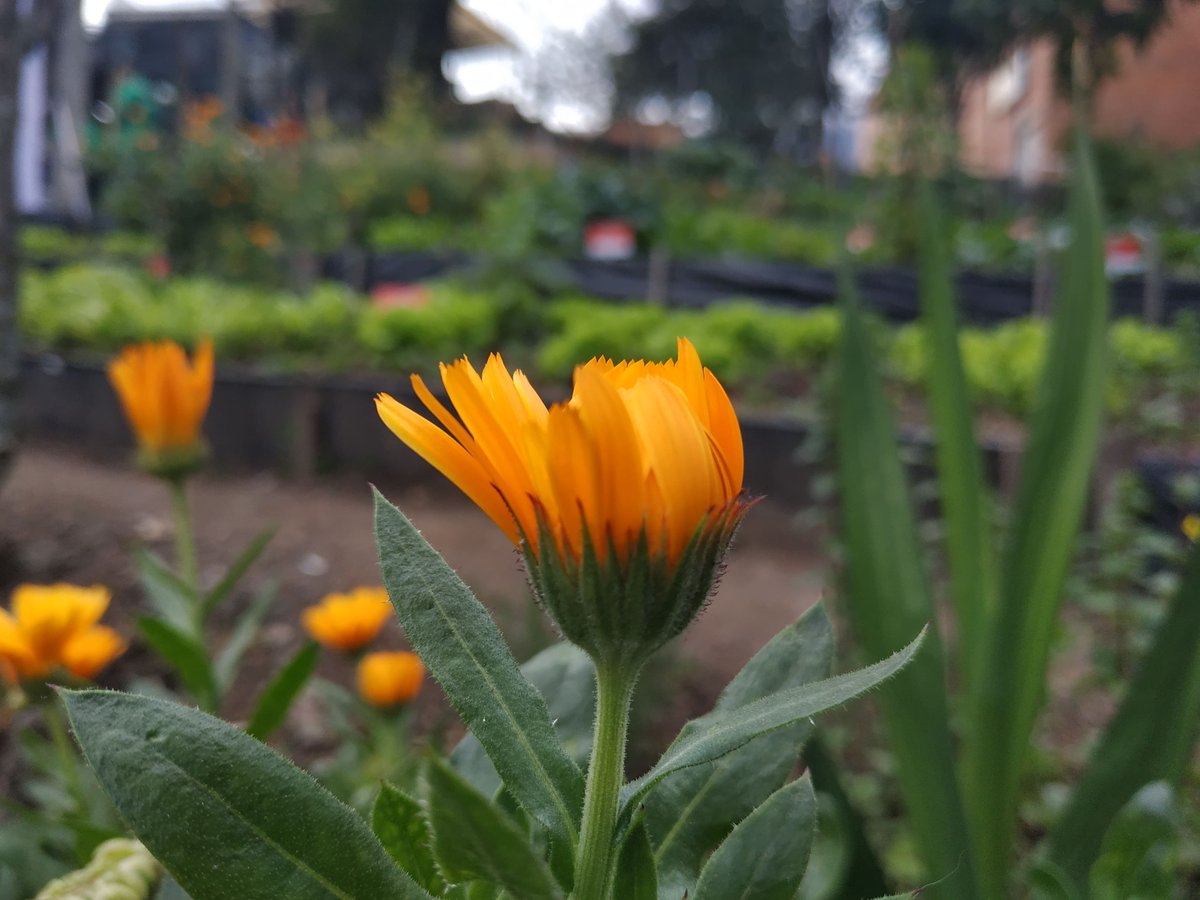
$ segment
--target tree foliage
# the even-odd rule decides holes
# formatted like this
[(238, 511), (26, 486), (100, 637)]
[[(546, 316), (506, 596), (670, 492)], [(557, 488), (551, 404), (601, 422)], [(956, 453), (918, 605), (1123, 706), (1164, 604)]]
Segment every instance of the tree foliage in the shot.
[(652, 99), (669, 103), (675, 120), (691, 118), (709, 126), (714, 136), (740, 142), (762, 150), (775, 150), (802, 156), (819, 146), (821, 115), (833, 98), (834, 89), (829, 76), (829, 65), (835, 42), (835, 11), (827, 0), (664, 0), (656, 14), (633, 26), (631, 49), (615, 63), (618, 111), (630, 113)]

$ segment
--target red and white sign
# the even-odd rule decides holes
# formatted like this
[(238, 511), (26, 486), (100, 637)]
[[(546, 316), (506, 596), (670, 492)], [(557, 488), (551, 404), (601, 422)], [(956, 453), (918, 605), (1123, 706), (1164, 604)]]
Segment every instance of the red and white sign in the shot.
[(621, 260), (633, 258), (636, 251), (636, 232), (627, 222), (617, 219), (594, 220), (586, 226), (584, 232), (584, 246), (586, 258), (596, 260)]
[(1143, 243), (1135, 234), (1127, 232), (1107, 237), (1105, 244), (1105, 270), (1109, 278), (1143, 273), (1146, 267)]

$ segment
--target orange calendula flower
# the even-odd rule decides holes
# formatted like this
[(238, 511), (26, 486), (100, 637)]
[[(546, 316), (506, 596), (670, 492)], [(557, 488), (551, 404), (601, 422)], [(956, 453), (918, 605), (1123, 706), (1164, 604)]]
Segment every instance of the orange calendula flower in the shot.
[(364, 700), (376, 707), (389, 708), (410, 702), (417, 696), (421, 688), (425, 669), (416, 653), (406, 652), (373, 652), (363, 657), (358, 666), (357, 673), (358, 690)]
[(214, 363), (212, 343), (206, 340), (198, 346), (191, 363), (181, 347), (172, 341), (152, 342), (127, 347), (109, 364), (108, 374), (139, 444), (143, 465), (155, 474), (170, 475), (181, 474), (195, 467), (203, 456), (200, 429), (211, 399)]
[(392, 613), (392, 609), (386, 590), (381, 587), (359, 587), (348, 593), (328, 594), (320, 603), (303, 610), (302, 623), (307, 632), (319, 643), (346, 652), (357, 650), (374, 640)]
[(127, 643), (119, 633), (107, 626), (97, 625), (74, 636), (64, 645), (61, 656), (61, 661), (64, 668), (79, 679), (92, 680), (98, 673), (127, 649)]
[[(659, 645), (688, 624), (709, 594), (732, 533), (748, 506), (742, 497), (743, 451), (739, 422), (727, 394), (687, 339), (680, 338), (677, 359), (663, 363), (591, 361), (576, 368), (571, 399), (548, 408), (521, 371), (510, 374), (497, 354), (490, 357), (481, 374), (465, 359), (441, 367), (442, 380), (457, 417), (437, 400), (418, 376), (411, 379), (417, 395), (442, 427), (384, 394), (376, 399), (379, 416), (398, 437), (445, 475), (486, 512), (525, 553), (536, 592), (568, 637), (596, 656), (630, 641), (636, 618), (643, 649)], [(586, 596), (607, 596), (603, 616), (588, 608)], [(687, 568), (697, 575), (672, 589), (677, 571)], [(611, 606), (628, 606), (627, 615), (612, 615)], [(596, 633), (602, 619), (610, 623), (607, 636)]]
[(0, 669), (8, 680), (45, 677), (57, 666), (62, 666), (77, 677), (89, 679), (125, 650), (127, 644), (114, 631), (97, 623), (109, 605), (111, 595), (104, 587), (82, 587), (66, 584), (42, 586), (25, 584), (18, 587), (12, 596), (11, 613), (0, 608)]

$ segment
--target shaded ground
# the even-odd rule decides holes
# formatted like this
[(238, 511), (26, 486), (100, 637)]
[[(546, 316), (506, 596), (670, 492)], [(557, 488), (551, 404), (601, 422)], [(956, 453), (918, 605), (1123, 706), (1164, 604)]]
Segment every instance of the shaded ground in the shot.
[[(369, 486), (358, 477), (334, 477), (301, 484), (264, 475), (206, 475), (195, 479), (192, 492), (203, 581), (215, 582), (226, 564), (261, 530), (274, 524), (278, 532), (230, 605), (243, 603), (270, 578), (280, 579), (278, 599), (240, 687), (225, 713), (235, 718), (246, 713), (246, 702), (303, 636), (298, 625), (299, 610), (329, 592), (378, 581)], [(46, 444), (26, 445), (0, 495), (0, 593), (4, 598), (18, 581), (96, 583), (110, 586), (115, 599), (109, 618), (128, 634), (143, 604), (130, 553), (140, 541), (169, 558), (174, 541), (166, 494), (159, 481), (137, 473), (122, 459), (98, 460), (70, 448)], [(707, 610), (675, 650), (670, 701), (651, 727), (668, 739), (687, 718), (707, 709), (721, 688), (756, 650), (819, 598), (815, 548), (802, 543), (787, 511), (761, 503), (750, 515), (733, 552), (725, 582)], [(479, 511), (454, 490), (381, 483), (384, 494), (401, 507), (493, 611), (522, 657), (549, 639), (530, 603), (516, 553), (505, 537)], [(134, 675), (161, 673), (154, 658), (136, 648), (106, 676), (115, 685)], [(322, 664), (325, 675), (348, 684), (349, 668), (327, 655)], [(389, 643), (403, 643), (398, 627), (386, 636)]]

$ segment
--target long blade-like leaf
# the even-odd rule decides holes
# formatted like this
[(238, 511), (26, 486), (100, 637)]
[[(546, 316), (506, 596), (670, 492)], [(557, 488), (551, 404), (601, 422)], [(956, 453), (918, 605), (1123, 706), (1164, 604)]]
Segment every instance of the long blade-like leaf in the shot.
[(394, 864), (363, 820), (293, 764), (234, 726), (191, 708), (139, 695), (94, 690), (60, 692), (85, 757), (128, 825), (194, 900), (277, 900), (283, 896), (293, 900), (375, 900), (385, 897), (425, 900), (430, 896)]
[(273, 526), (266, 529), (253, 539), (234, 562), (229, 567), (221, 579), (208, 593), (204, 600), (204, 611), (206, 616), (214, 611), (232, 591), (242, 577), (259, 557), (276, 532)]
[(262, 740), (268, 740), (283, 723), (290, 708), (316, 669), (319, 658), (319, 645), (310, 642), (298, 650), (270, 681), (260, 695), (246, 729), (249, 734)]
[(371, 813), (371, 828), (392, 858), (419, 884), (435, 896), (442, 896), (446, 886), (433, 855), (431, 830), (426, 812), (418, 801), (386, 781), (382, 784)]
[(219, 691), (206, 649), (199, 642), (188, 634), (162, 620), (142, 616), (137, 622), (137, 627), (146, 641), (179, 675), (188, 691), (197, 704), (208, 710), (214, 710), (219, 702)]
[(1087, 886), (1088, 872), (1099, 853), (1105, 832), (1124, 806), (1143, 786), (1161, 779), (1177, 783), (1191, 757), (1200, 724), (1200, 590), (1200, 547), (1192, 552), (1181, 584), (1145, 655), (1121, 705), (1096, 746), (1086, 769), (1064, 812), (1051, 835), (1048, 851), (1050, 859), (1071, 877), (1081, 890)]
[(997, 587), (981, 461), (974, 428), (974, 421), (958, 339), (958, 325), (943, 217), (930, 185), (922, 182), (920, 217), (921, 231), (920, 299), (929, 366), (926, 386), (935, 437), (941, 509), (944, 521), (950, 580), (949, 590), (957, 619), (957, 660), (964, 679), (961, 696), (970, 701), (984, 655), (984, 641)]
[(926, 636), (923, 629), (909, 644), (887, 658), (862, 669), (827, 679), (777, 691), (760, 700), (726, 711), (714, 711), (691, 722), (650, 771), (623, 788), (619, 821), (622, 829), (628, 825), (633, 810), (647, 793), (671, 774), (721, 758), (759, 736), (787, 726), (843, 704), (871, 690), (894, 676), (913, 661)]
[[(845, 585), (846, 605), (856, 637), (867, 654), (878, 656), (894, 651), (918, 628), (936, 618), (911, 502), (900, 457), (892, 410), (876, 365), (877, 354), (866, 325), (853, 284), (846, 277), (843, 286), (843, 328), (839, 351), (838, 450), (839, 486), (846, 557)], [(952, 879), (934, 890), (946, 898), (976, 896), (965, 812), (958, 788), (940, 639), (934, 632), (922, 657), (879, 693), (891, 751), (896, 755), (900, 785), (930, 882), (952, 873)]]
[(1004, 548), (1000, 594), (968, 742), (966, 771), (980, 868), (987, 884), (997, 891), (1007, 878), (1020, 781), (1028, 755), (1030, 735), (1043, 701), (1047, 665), (1065, 581), (1085, 507), (1100, 435), (1105, 393), (1109, 291), (1104, 271), (1102, 213), (1094, 167), (1085, 135), (1077, 135), (1070, 203), (1071, 245), (1063, 270), (1063, 286), (1055, 307), (1047, 357), (1036, 396), (1009, 535)]
[(383, 579), (410, 642), (489, 755), (506, 786), (523, 807), (569, 848), (575, 848), (583, 796), (583, 774), (558, 741), (542, 696), (521, 673), (499, 629), (472, 592), (399, 510), (376, 491), (376, 533)]

